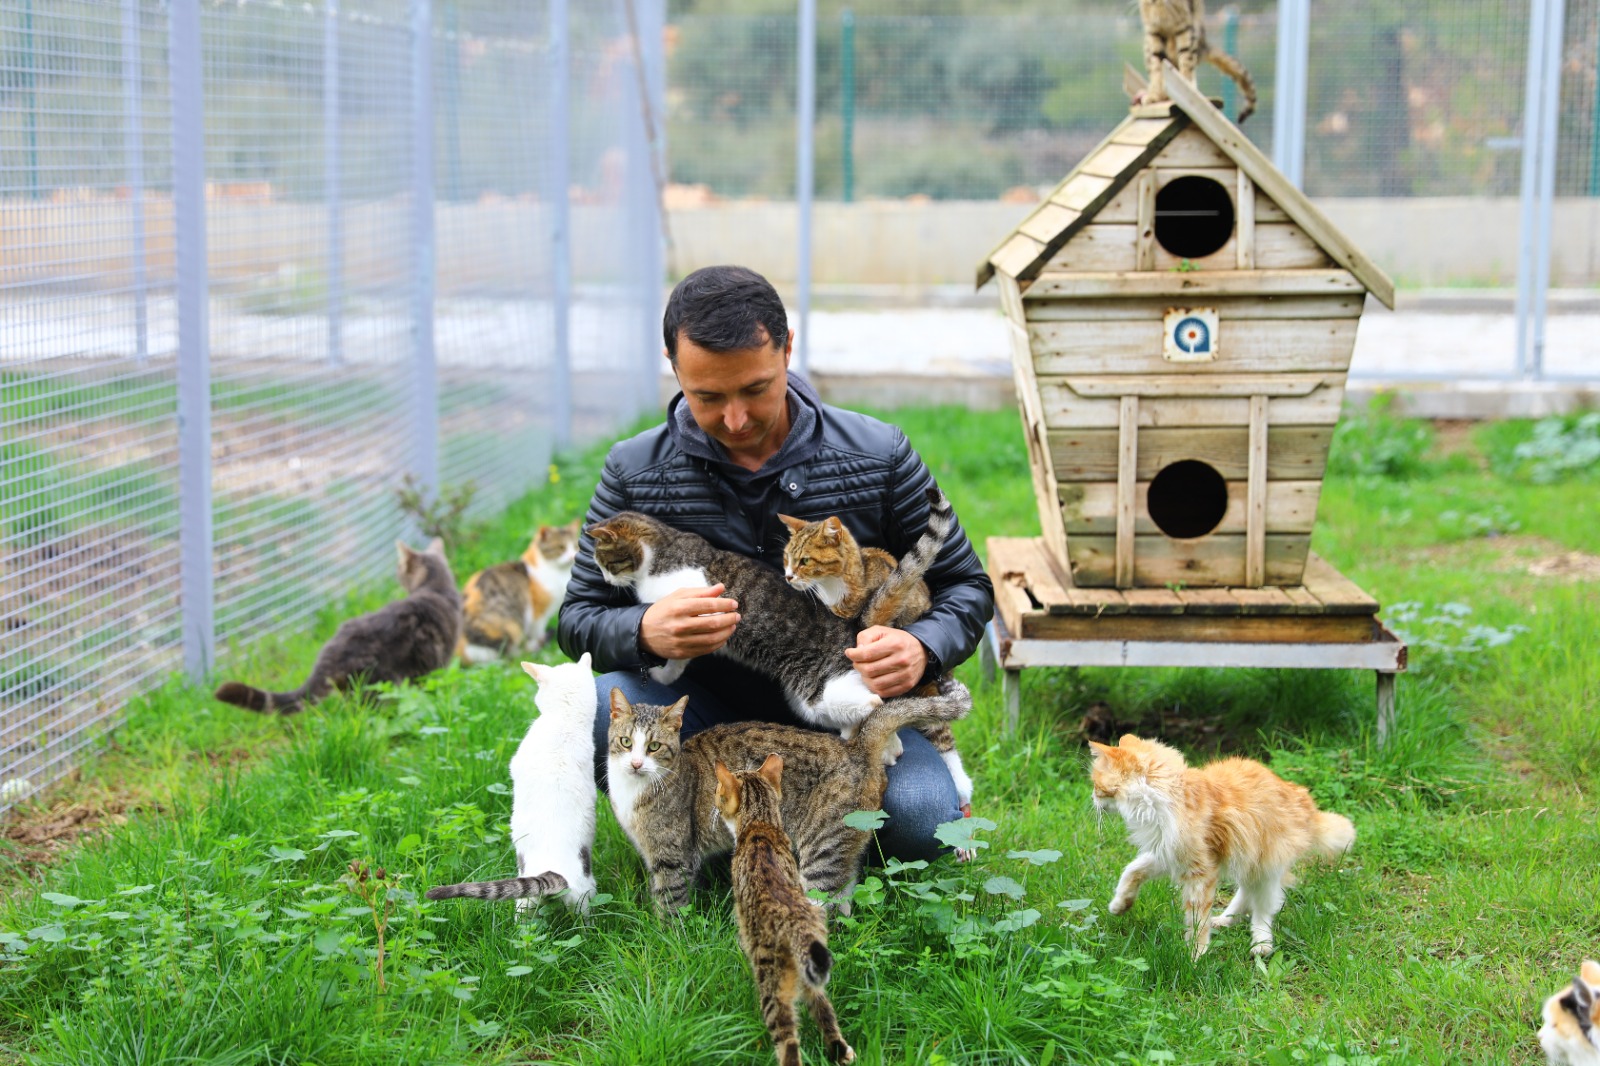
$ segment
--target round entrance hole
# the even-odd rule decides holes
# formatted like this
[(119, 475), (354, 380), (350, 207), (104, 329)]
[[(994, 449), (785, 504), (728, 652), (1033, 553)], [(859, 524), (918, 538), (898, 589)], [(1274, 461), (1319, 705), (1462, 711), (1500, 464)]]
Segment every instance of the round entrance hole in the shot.
[(1181, 258), (1194, 259), (1210, 255), (1221, 249), (1231, 237), (1235, 218), (1233, 202), (1226, 188), (1216, 180), (1196, 175), (1177, 177), (1163, 186), (1156, 194), (1154, 230), (1156, 240), (1166, 251)]
[(1205, 536), (1220, 524), (1227, 510), (1228, 492), (1225, 480), (1215, 468), (1199, 460), (1179, 460), (1162, 469), (1149, 484), (1147, 507), (1151, 519), (1164, 534), (1175, 539), (1190, 539)]

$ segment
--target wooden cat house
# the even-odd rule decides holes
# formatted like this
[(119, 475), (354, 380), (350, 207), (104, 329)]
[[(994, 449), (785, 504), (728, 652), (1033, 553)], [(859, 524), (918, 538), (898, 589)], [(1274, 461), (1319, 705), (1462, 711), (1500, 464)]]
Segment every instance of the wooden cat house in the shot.
[(1175, 74), (1168, 79), (1172, 103), (1135, 108), (978, 267), (977, 284), (996, 280), (1011, 327), (1013, 364), (1045, 545), (1077, 588), (1250, 587), (1301, 586), (1328, 453), (1366, 293), (1393, 308), (1393, 284), (1205, 98)]

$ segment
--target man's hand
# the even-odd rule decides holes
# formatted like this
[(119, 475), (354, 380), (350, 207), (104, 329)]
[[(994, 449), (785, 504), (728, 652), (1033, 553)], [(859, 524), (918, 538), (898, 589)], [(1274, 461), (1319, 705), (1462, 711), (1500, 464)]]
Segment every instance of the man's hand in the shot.
[(640, 624), (639, 640), (643, 647), (657, 656), (668, 659), (689, 659), (717, 651), (727, 643), (741, 617), (737, 612), (738, 603), (730, 598), (721, 598), (725, 586), (719, 584), (711, 587), (676, 590), (648, 606)]
[(927, 666), (927, 653), (920, 641), (906, 631), (882, 626), (873, 626), (858, 634), (857, 647), (844, 651), (875, 695), (886, 699), (901, 695), (911, 690), (920, 680)]

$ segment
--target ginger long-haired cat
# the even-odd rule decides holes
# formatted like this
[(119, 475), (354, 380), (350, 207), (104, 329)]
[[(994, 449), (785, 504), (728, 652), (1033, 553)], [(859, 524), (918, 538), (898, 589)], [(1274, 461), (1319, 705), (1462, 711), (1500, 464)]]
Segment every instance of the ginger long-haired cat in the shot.
[(1570, 985), (1548, 998), (1543, 1007), (1544, 1025), (1537, 1034), (1551, 1066), (1600, 1066), (1600, 963), (1587, 959)]
[[(1247, 911), (1250, 917), (1253, 955), (1266, 956), (1273, 952), (1272, 921), (1282, 905), (1291, 867), (1307, 853), (1333, 857), (1347, 850), (1356, 838), (1352, 822), (1340, 815), (1319, 811), (1306, 788), (1282, 780), (1258, 761), (1230, 757), (1199, 768), (1189, 768), (1180, 753), (1166, 745), (1127, 734), (1114, 747), (1091, 741), (1096, 757), (1091, 769), (1095, 809), (1120, 813), (1139, 854), (1124, 868), (1108, 910), (1115, 915), (1128, 910), (1143, 883), (1152, 876), (1168, 876), (1180, 886), (1188, 938), (1196, 960), (1208, 950), (1211, 929), (1229, 926)], [(1225, 874), (1239, 887), (1221, 916), (1211, 916), (1220, 877)]]

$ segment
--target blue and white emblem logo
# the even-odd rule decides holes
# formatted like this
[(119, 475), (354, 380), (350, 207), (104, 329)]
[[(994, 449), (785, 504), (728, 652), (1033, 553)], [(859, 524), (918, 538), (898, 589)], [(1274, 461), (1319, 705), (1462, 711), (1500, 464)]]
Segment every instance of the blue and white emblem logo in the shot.
[(1165, 334), (1162, 354), (1166, 360), (1174, 362), (1193, 362), (1210, 361), (1216, 359), (1217, 315), (1216, 309), (1202, 309), (1181, 308), (1168, 310), (1164, 318)]

